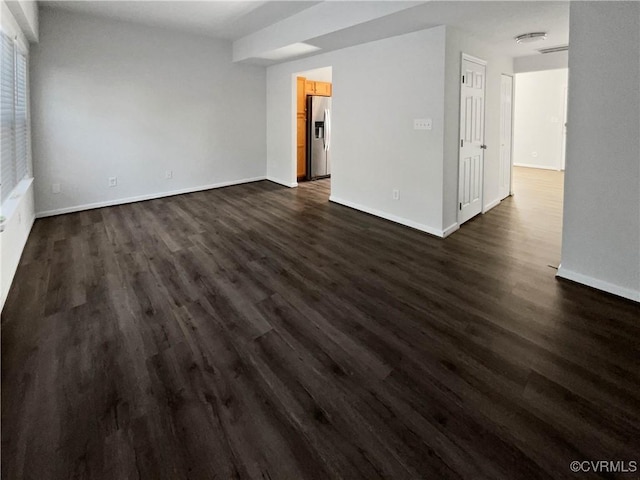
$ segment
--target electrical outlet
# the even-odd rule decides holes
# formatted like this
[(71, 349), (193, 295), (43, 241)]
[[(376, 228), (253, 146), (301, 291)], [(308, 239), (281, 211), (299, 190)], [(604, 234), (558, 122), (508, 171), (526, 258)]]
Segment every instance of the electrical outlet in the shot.
[(397, 189), (393, 189), (392, 192), (392, 196), (393, 200), (398, 200), (399, 198), (399, 190)]
[(59, 183), (55, 183), (51, 185), (51, 189), (53, 194), (59, 194), (61, 191), (61, 187)]
[(431, 130), (432, 128), (432, 119), (428, 118), (424, 119), (414, 119), (414, 130)]
[(531, 153), (531, 155), (533, 158), (537, 158), (538, 156), (538, 152), (535, 151)]
[(108, 185), (109, 187), (113, 187), (117, 186), (117, 177), (109, 177), (108, 180)]
[(165, 179), (172, 179), (173, 175), (172, 170), (166, 170), (165, 173)]

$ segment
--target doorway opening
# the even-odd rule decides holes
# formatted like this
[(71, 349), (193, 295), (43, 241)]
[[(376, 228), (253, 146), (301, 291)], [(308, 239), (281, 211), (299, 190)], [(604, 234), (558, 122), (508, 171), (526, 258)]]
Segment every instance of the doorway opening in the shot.
[[(294, 74), (295, 114), (294, 120), (295, 156), (295, 176), (299, 187), (305, 185), (306, 189), (325, 190), (329, 198), (332, 170), (332, 152), (331, 148), (332, 118), (332, 96), (333, 92), (332, 73), (332, 67), (328, 66), (311, 70), (303, 71)], [(319, 182), (313, 186), (305, 184), (310, 182)]]
[(564, 175), (566, 148), (566, 131), (568, 80), (568, 68), (532, 72), (516, 73), (515, 78), (515, 87), (513, 117), (513, 181), (512, 189), (514, 205), (519, 213), (533, 219), (537, 218), (545, 233), (538, 241), (548, 241), (550, 257), (545, 260), (548, 265), (557, 267), (560, 261), (560, 247), (562, 239), (562, 207), (564, 195)]
[(513, 162), (515, 166), (560, 171), (564, 170), (567, 103), (568, 81), (568, 68), (522, 73), (515, 74), (516, 91), (514, 99), (514, 135)]

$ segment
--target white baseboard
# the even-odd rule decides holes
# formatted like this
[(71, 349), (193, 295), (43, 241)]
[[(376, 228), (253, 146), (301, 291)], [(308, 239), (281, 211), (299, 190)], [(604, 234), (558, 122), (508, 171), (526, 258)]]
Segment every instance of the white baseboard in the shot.
[(267, 180), (289, 188), (293, 188), (298, 186), (298, 182), (286, 182), (282, 180), (272, 177), (267, 176), (266, 179)]
[(543, 166), (534, 164), (514, 163), (513, 166), (518, 167), (532, 168), (548, 170), (556, 171), (560, 171), (560, 168), (549, 166)]
[(338, 198), (334, 196), (330, 196), (329, 201), (357, 210), (404, 225), (429, 234), (439, 237), (444, 237), (444, 233), (442, 230), (436, 229), (427, 225), (421, 224), (408, 219), (391, 214), (375, 209)]
[(625, 298), (638, 302), (640, 302), (640, 290), (637, 291), (623, 287), (569, 270), (565, 269), (560, 264), (556, 276), (579, 283), (583, 284), (596, 289), (600, 290)]
[(493, 208), (500, 204), (501, 200), (499, 199), (495, 199), (487, 204), (483, 209), (482, 212), (483, 214), (486, 213)]
[(255, 177), (223, 182), (212, 184), (164, 192), (143, 195), (87, 204), (79, 205), (57, 209), (39, 212), (36, 213), (36, 218), (41, 218), (63, 214), (130, 203), (161, 198), (171, 196), (208, 190), (258, 181), (267, 179), (265, 176)]
[(443, 230), (443, 238), (445, 238), (447, 237), (456, 231), (459, 230), (460, 227), (458, 223), (456, 222)]

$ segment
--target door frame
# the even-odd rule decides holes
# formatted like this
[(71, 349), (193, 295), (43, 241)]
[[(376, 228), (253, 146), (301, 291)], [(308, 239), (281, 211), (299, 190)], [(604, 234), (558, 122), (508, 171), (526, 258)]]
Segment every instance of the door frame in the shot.
[[(318, 70), (322, 70), (329, 69), (330, 73), (332, 88), (332, 93), (331, 97), (333, 98), (333, 64), (323, 65), (294, 72), (290, 74), (290, 79), (291, 111), (290, 115), (291, 123), (290, 130), (291, 134), (290, 143), (290, 173), (292, 181), (284, 185), (291, 188), (298, 187), (297, 174), (297, 77), (301, 76), (306, 78), (311, 79), (308, 75)], [(331, 178), (335, 178), (334, 173)]]
[[(487, 71), (488, 61), (471, 55), (461, 51), (459, 66), (459, 72), (457, 80), (459, 88), (458, 95), (459, 108), (458, 109), (458, 129), (457, 148), (458, 152), (457, 159), (457, 192), (455, 208), (456, 210), (456, 222), (461, 228), (460, 217), (460, 210), (458, 207), (460, 200), (460, 166), (461, 148), (460, 141), (462, 129), (461, 119), (462, 105), (462, 84), (461, 80), (463, 65), (463, 61), (466, 60), (485, 66), (484, 91), (483, 126), (483, 136), (482, 143), (485, 144), (486, 130), (486, 101)], [(484, 184), (485, 170), (484, 166), (485, 162), (484, 150), (482, 153), (482, 176), (481, 181), (482, 187), (481, 200), (481, 214), (485, 213), (484, 202), (484, 197), (485, 193)]]
[[(514, 115), (515, 111), (514, 107), (515, 93), (515, 74), (501, 73), (501, 82), (503, 77), (511, 77), (511, 118), (510, 141), (510, 156), (509, 179), (509, 192), (508, 196), (512, 196), (514, 194), (513, 187), (513, 153), (514, 141), (513, 143), (514, 135)], [(502, 95), (501, 97), (501, 108), (502, 106)], [(502, 108), (500, 110), (502, 113)]]
[(566, 163), (566, 146), (567, 134), (568, 94), (568, 81), (566, 85), (563, 86), (563, 106), (562, 129), (561, 153), (559, 171), (565, 171)]

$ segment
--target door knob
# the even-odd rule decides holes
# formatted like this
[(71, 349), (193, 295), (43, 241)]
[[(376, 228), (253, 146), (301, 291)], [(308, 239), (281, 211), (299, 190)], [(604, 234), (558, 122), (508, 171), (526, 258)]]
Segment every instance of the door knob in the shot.
[(487, 145), (484, 145), (484, 144), (479, 147), (482, 149), (487, 149)]

